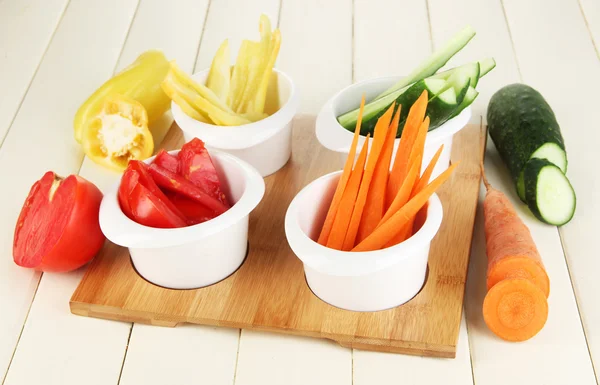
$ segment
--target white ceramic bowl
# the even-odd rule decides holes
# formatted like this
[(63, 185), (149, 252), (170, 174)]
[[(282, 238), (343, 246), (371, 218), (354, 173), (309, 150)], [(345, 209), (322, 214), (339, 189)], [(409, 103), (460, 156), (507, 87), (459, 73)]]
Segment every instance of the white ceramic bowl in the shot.
[[(363, 93), (366, 94), (366, 100), (371, 100), (397, 82), (402, 77), (382, 77), (359, 82), (351, 85), (343, 89), (331, 98), (320, 111), (316, 121), (316, 135), (320, 143), (328, 149), (341, 153), (344, 162), (345, 161), (350, 148), (353, 137), (353, 133), (341, 126), (336, 118), (344, 113), (359, 107)], [(467, 107), (459, 115), (433, 130), (428, 132), (425, 145), (422, 171), (426, 167), (440, 146), (444, 143), (444, 148), (433, 172), (432, 179), (442, 173), (449, 165), (453, 138), (454, 134), (466, 126), (471, 117), (471, 108)], [(393, 156), (395, 156), (400, 140), (396, 138), (395, 142)], [(365, 137), (360, 135), (359, 148), (364, 144)]]
[[(256, 168), (263, 177), (274, 173), (286, 164), (291, 154), (292, 120), (297, 111), (299, 104), (298, 92), (291, 78), (275, 68), (268, 87), (265, 110), (271, 116), (256, 122), (239, 126), (217, 126), (198, 121), (185, 114), (174, 101), (171, 106), (174, 119), (183, 132), (186, 142), (195, 137), (201, 138), (209, 149), (215, 149), (227, 152), (240, 158)], [(204, 84), (208, 75), (208, 69), (192, 75), (193, 79)]]
[(324, 247), (316, 242), (341, 173), (338, 171), (316, 179), (297, 194), (291, 203), (286, 214), (285, 223), (286, 236), (292, 250), (303, 263), (307, 282), (314, 294), (331, 305), (352, 311), (377, 311), (392, 308), (407, 302), (417, 294), (423, 285), (425, 280), (430, 244), (440, 227), (443, 214), (441, 202), (435, 193), (428, 202), (427, 217), (422, 226), (411, 238), (397, 245), (381, 250), (366, 252), (344, 252)]
[[(212, 150), (210, 154), (222, 184), (223, 191), (233, 205), (229, 210), (212, 220), (199, 224), (181, 228), (165, 229), (148, 227), (137, 223), (127, 217), (122, 211), (118, 202), (117, 193), (120, 182), (105, 195), (101, 204), (99, 219), (101, 228), (106, 237), (114, 243), (128, 248), (134, 265), (139, 274), (147, 280), (158, 285), (175, 289), (186, 289), (203, 287), (218, 282), (235, 272), (245, 259), (248, 243), (248, 221), (250, 212), (256, 207), (263, 197), (265, 189), (264, 180), (256, 170), (245, 162), (229, 154)], [(150, 163), (153, 158), (149, 158), (145, 163)], [(179, 151), (171, 151), (175, 154)]]

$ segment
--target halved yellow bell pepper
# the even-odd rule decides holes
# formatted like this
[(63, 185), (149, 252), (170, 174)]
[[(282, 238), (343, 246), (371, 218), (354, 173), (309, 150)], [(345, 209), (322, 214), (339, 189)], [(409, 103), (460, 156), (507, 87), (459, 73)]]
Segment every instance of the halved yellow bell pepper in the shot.
[(150, 50), (143, 53), (131, 64), (105, 83), (86, 100), (76, 113), (74, 121), (74, 132), (76, 140), (81, 143), (83, 134), (83, 128), (90, 119), (95, 118), (102, 109), (106, 97), (111, 94), (119, 94), (137, 101), (146, 109), (149, 124), (151, 124), (163, 115), (170, 107), (170, 99), (160, 87), (170, 68), (170, 63), (161, 51), (155, 50)]
[(130, 159), (143, 160), (151, 156), (154, 148), (153, 136), (148, 128), (148, 115), (143, 105), (136, 100), (117, 94), (111, 94), (104, 98), (103, 108), (96, 116), (87, 121), (82, 130), (82, 143), (84, 151), (89, 158), (100, 165), (118, 171), (125, 170)]

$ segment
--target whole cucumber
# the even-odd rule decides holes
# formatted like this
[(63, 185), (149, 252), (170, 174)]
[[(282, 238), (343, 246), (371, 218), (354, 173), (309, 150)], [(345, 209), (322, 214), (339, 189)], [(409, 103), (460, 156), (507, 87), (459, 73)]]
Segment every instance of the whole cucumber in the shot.
[(505, 86), (496, 92), (490, 100), (487, 112), (488, 131), (501, 157), (508, 167), (514, 180), (519, 197), (526, 202), (523, 174), (524, 167), (530, 159), (535, 158), (546, 159), (561, 169), (565, 174), (567, 166), (567, 157), (563, 138), (555, 115), (550, 106), (539, 92), (527, 85), (518, 83)]

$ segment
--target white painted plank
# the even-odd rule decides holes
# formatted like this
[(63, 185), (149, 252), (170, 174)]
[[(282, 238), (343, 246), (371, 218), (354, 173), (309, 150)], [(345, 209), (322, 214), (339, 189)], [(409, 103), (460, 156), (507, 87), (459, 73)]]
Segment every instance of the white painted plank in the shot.
[(185, 385), (196, 384), (229, 385), (233, 384), (239, 337), (239, 329), (218, 328), (190, 325), (182, 325), (175, 328), (165, 328), (153, 326), (135, 324), (131, 337), (120, 383), (122, 385), (154, 384)]
[[(215, 0), (211, 3), (195, 67), (195, 72), (209, 68), (216, 51), (225, 39), (229, 39), (229, 45), (233, 65), (242, 40), (246, 39), (258, 41), (260, 36), (258, 29), (259, 17), (263, 13), (269, 17), (274, 28), (278, 23), (280, 0), (255, 0), (251, 1), (229, 0)], [(285, 45), (285, 36), (283, 36), (281, 45)]]
[(600, 283), (597, 278), (600, 273), (600, 259), (591, 257), (590, 245), (600, 227), (600, 205), (597, 192), (600, 187), (600, 174), (589, 166), (597, 164), (597, 144), (600, 140), (600, 133), (597, 129), (597, 99), (596, 91), (600, 86), (600, 64), (579, 8), (575, 1), (548, 2), (541, 0), (533, 0), (525, 2), (506, 0), (504, 4), (510, 28), (515, 41), (515, 49), (524, 81), (540, 91), (552, 107), (560, 124), (567, 148), (569, 164), (567, 174), (577, 193), (577, 210), (572, 221), (560, 229), (572, 279), (589, 345), (596, 368), (600, 367), (600, 309), (597, 296), (600, 291)]
[(600, 2), (593, 0), (578, 0), (585, 18), (590, 35), (595, 45), (596, 52), (600, 55)]
[[(4, 349), (12, 349), (18, 334), (17, 321), (22, 323), (24, 312), (31, 302), (32, 286), (38, 274), (15, 266), (10, 258), (13, 230), (20, 208), (31, 185), (49, 169), (63, 175), (75, 173), (81, 164), (82, 154), (73, 137), (72, 119), (79, 105), (95, 87), (112, 73), (137, 3), (136, 1), (91, 1), (73, 0), (68, 7), (0, 151), (0, 179), (10, 181), (10, 194), (6, 194), (0, 202), (0, 210), (3, 214), (0, 223), (0, 275), (0, 306), (6, 311), (0, 321), (2, 337), (3, 360), (7, 358)], [(35, 381), (38, 372), (31, 370), (32, 365), (39, 368), (64, 365), (66, 358), (70, 359), (69, 365), (77, 368), (73, 373), (94, 373), (99, 356), (103, 359), (102, 366), (113, 363), (118, 370), (122, 357), (123, 343), (128, 331), (127, 324), (105, 323), (74, 317), (68, 311), (68, 300), (82, 272), (63, 275), (48, 274), (41, 284), (13, 361), (13, 365), (6, 380), (6, 384), (40, 383)], [(97, 374), (91, 381), (106, 379), (110, 372)], [(78, 341), (79, 352), (67, 349), (73, 341)], [(54, 383), (66, 383), (60, 378), (71, 374), (56, 374)], [(97, 335), (102, 336), (102, 344), (96, 345)], [(105, 351), (120, 352), (120, 354), (102, 355)], [(63, 307), (53, 306), (49, 303), (62, 303)]]
[(325, 2), (316, 0), (293, 1), (287, 0), (282, 2), (280, 25), (282, 36), (282, 44), (277, 67), (291, 76), (300, 94), (300, 113), (317, 114), (325, 102), (338, 91), (351, 83), (352, 77), (351, 67), (352, 59), (352, 2), (348, 0), (333, 0)]
[(412, 71), (417, 65), (431, 54), (431, 44), (426, 1), (422, 0), (412, 1), (356, 0), (354, 4), (354, 80), (358, 82), (371, 78), (391, 76), (403, 76)]
[(5, 0), (0, 3), (0, 83), (2, 87), (2, 96), (0, 100), (0, 145), (3, 140), (26, 92), (33, 76), (57, 26), (67, 4), (69, 0)]
[(444, 0), (428, 0), (434, 47), (439, 48), (454, 34), (467, 25), (471, 25), (476, 30), (476, 36), (469, 42), (467, 46), (453, 57), (444, 68), (449, 68), (480, 60), (487, 57), (494, 57), (498, 65), (478, 83), (477, 90), (481, 93), (472, 105), (472, 123), (479, 123), (482, 116), (484, 122), (486, 122), (487, 105), (493, 93), (506, 84), (518, 82), (520, 78), (518, 67), (515, 59), (511, 41), (500, 1), (494, 0), (454, 0), (451, 4)]
[(406, 356), (397, 354), (373, 352), (354, 350), (354, 384), (359, 385), (375, 384), (380, 385), (405, 384), (426, 384), (465, 385), (472, 383), (472, 377), (466, 323), (463, 315), (455, 359), (447, 359), (412, 356)]
[(301, 385), (309, 384), (314, 385), (350, 385), (352, 381), (352, 365), (351, 350), (343, 348), (334, 342), (306, 337), (291, 336), (243, 330), (240, 341), (238, 362), (235, 380), (235, 385), (268, 385), (272, 384)]

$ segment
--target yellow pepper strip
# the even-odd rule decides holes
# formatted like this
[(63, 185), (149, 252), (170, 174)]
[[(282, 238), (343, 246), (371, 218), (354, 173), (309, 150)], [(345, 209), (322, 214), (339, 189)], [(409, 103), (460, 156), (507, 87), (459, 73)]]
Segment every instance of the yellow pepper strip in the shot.
[(135, 100), (118, 94), (110, 94), (104, 98), (103, 108), (98, 115), (88, 120), (83, 129), (82, 142), (83, 148), (87, 156), (96, 163), (117, 171), (125, 170), (130, 159), (143, 160), (152, 155), (154, 147), (153, 137), (148, 128), (148, 115), (142, 104)]
[(247, 40), (243, 40), (241, 44), (233, 70), (231, 79), (230, 90), (227, 100), (228, 105), (236, 112), (235, 106), (238, 104), (244, 90), (247, 79), (247, 71), (248, 69), (246, 64), (249, 53), (248, 51), (251, 49), (251, 42)]
[(179, 78), (175, 76), (174, 72), (169, 72), (164, 81), (166, 90), (172, 89), (172, 91), (178, 94), (190, 105), (197, 111), (201, 111), (209, 117), (212, 121), (218, 125), (235, 126), (251, 123), (249, 120), (232, 112), (224, 110), (209, 101), (188, 83), (181, 83)]
[(196, 93), (219, 109), (232, 114), (234, 112), (228, 107), (226, 103), (220, 100), (217, 95), (206, 86), (195, 81), (177, 65), (175, 61), (172, 61), (170, 70), (168, 74), (173, 80), (176, 83), (191, 89)]
[(220, 100), (225, 103), (227, 102), (227, 97), (229, 93), (231, 73), (230, 54), (228, 40), (226, 39), (221, 45), (217, 51), (213, 59), (207, 80), (206, 85), (209, 89), (213, 91)]
[(74, 119), (74, 131), (75, 137), (78, 142), (82, 141), (84, 127), (90, 119), (94, 117), (102, 110), (105, 98), (111, 94), (119, 94), (137, 101), (146, 109), (149, 124), (159, 119), (170, 107), (170, 100), (161, 88), (161, 83), (170, 69), (168, 61), (162, 52), (155, 50), (150, 50), (141, 54), (133, 63), (106, 82), (83, 103), (77, 112)]
[(163, 81), (162, 85), (163, 89), (168, 96), (178, 105), (185, 114), (196, 120), (206, 123), (212, 124), (213, 122), (201, 111), (196, 110), (193, 106), (189, 104), (187, 100), (180, 95), (174, 88), (172, 82)]
[(279, 29), (276, 29), (272, 35), (271, 49), (268, 61), (263, 74), (254, 99), (247, 107), (247, 112), (264, 112), (266, 97), (269, 83), (278, 54), (280, 49), (281, 41), (281, 35)]

